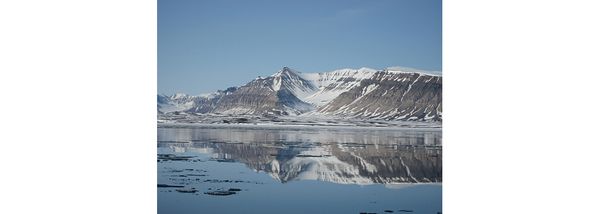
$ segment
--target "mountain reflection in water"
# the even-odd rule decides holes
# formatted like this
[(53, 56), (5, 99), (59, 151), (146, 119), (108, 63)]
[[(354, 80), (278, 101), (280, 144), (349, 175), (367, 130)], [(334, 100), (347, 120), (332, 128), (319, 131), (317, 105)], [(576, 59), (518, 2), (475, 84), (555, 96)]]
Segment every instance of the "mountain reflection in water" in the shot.
[(283, 183), (300, 180), (313, 180), (344, 184), (384, 184), (388, 185), (408, 183), (442, 183), (442, 152), (440, 131), (422, 131), (371, 129), (287, 129), (231, 128), (158, 128), (158, 147), (179, 153), (194, 153), (211, 154), (214, 160), (239, 162), (256, 171), (265, 172), (278, 181)]

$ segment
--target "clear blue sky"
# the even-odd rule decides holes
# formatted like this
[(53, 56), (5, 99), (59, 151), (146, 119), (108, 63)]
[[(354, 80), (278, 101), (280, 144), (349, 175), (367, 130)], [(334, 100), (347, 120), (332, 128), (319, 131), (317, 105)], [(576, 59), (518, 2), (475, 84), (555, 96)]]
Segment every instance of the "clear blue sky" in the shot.
[(260, 75), (264, 76), (273, 74), (285, 65), (302, 72), (318, 72), (329, 71), (341, 68), (353, 68), (368, 67), (378, 69), (394, 66), (402, 66), (430, 70), (441, 71), (442, 14), (441, 0), (319, 0), (314, 1), (284, 0), (158, 0), (158, 92), (166, 94), (181, 92), (195, 95), (244, 84)]

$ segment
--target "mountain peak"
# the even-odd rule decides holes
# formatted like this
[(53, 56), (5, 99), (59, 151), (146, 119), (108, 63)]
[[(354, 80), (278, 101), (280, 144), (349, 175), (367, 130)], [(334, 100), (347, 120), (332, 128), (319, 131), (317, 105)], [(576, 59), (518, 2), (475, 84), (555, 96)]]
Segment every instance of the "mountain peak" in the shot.
[(299, 72), (292, 69), (288, 67), (286, 67), (284, 66), (281, 70), (276, 73), (272, 75), (274, 77), (286, 75), (298, 75)]

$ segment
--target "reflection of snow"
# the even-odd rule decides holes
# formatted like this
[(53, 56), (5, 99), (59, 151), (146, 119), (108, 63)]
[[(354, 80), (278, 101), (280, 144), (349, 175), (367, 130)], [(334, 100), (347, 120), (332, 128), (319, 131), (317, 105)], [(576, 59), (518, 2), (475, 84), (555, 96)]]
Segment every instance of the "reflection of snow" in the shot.
[(384, 186), (389, 189), (403, 189), (413, 187), (420, 185), (425, 185), (440, 186), (443, 184), (439, 183), (417, 183), (387, 183), (389, 184), (385, 184)]
[[(200, 128), (194, 129), (180, 128), (159, 128), (158, 132), (159, 146), (159, 153), (180, 153), (213, 154), (215, 158), (233, 159), (257, 171), (265, 172), (278, 181), (283, 182), (302, 180), (314, 180), (345, 184), (358, 184), (362, 185), (388, 183), (441, 182), (441, 147), (429, 147), (430, 144), (437, 145), (441, 144), (441, 132), (425, 132), (386, 130), (352, 129), (292, 129), (286, 128), (268, 129), (230, 128)], [(204, 155), (198, 155), (204, 157), (212, 157)]]
[(281, 180), (287, 181), (290, 180), (317, 180), (337, 183), (354, 184), (369, 184), (373, 182), (366, 177), (360, 176), (358, 168), (342, 161), (333, 156), (327, 157), (296, 157), (288, 161), (282, 166), (280, 168), (280, 172)]
[(286, 182), (293, 180), (315, 180), (346, 184), (369, 184), (374, 183), (368, 178), (360, 175), (358, 167), (341, 161), (324, 148), (312, 148), (302, 151), (296, 156), (280, 165), (279, 161), (271, 161), (270, 164), (272, 171), (271, 176), (277, 180)]
[(377, 172), (377, 167), (375, 165), (371, 164), (366, 161), (361, 157), (357, 155), (352, 152), (350, 152), (350, 154), (358, 159), (362, 167), (366, 169), (368, 172), (373, 173)]
[(418, 183), (419, 182), (412, 174), (409, 168), (404, 162), (402, 158), (402, 157), (399, 156), (398, 158), (400, 159), (400, 162), (402, 166), (404, 166), (409, 177), (414, 181)]
[(213, 153), (213, 149), (211, 148), (202, 148), (187, 146), (178, 146), (173, 145), (168, 147), (172, 152), (177, 153), (194, 153), (209, 154)]

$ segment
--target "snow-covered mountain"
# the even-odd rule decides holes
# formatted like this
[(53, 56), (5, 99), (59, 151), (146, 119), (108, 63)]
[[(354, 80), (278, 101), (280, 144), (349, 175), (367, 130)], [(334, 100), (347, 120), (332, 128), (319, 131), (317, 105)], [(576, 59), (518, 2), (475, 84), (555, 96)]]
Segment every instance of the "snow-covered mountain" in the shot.
[(220, 90), (216, 92), (194, 96), (181, 93), (178, 93), (170, 96), (164, 95), (157, 95), (157, 105), (159, 113), (182, 112), (208, 113), (212, 111), (216, 106), (218, 100), (219, 100), (224, 96), (230, 94), (238, 88), (234, 87), (231, 87), (225, 90)]
[(369, 78), (362, 81), (358, 84), (318, 109), (318, 113), (329, 115), (339, 115), (349, 117), (363, 117), (385, 119), (416, 120), (442, 120), (442, 76), (437, 76), (414, 72), (406, 72), (391, 70), (379, 71)]
[(157, 98), (158, 111), (163, 113), (179, 111), (187, 111), (197, 106), (197, 101), (204, 98), (197, 96), (192, 96), (180, 93), (169, 96), (165, 95), (158, 95)]
[(442, 117), (442, 74), (423, 71), (411, 68), (393, 67), (378, 71), (370, 68), (350, 69), (342, 69), (329, 72), (317, 73), (302, 73), (284, 66), (280, 71), (268, 77), (259, 77), (242, 86), (225, 90), (202, 96), (192, 96), (181, 94), (170, 96), (158, 95), (158, 113), (165, 113), (179, 111), (198, 113), (245, 114), (261, 115), (265, 114), (278, 115), (319, 115), (361, 118), (373, 118), (389, 120), (431, 120), (440, 121)]
[(314, 110), (314, 106), (302, 101), (298, 96), (302, 96), (313, 93), (316, 89), (312, 83), (300, 77), (297, 73), (286, 67), (285, 66), (282, 70), (271, 76), (264, 78), (258, 78), (239, 88), (232, 93), (219, 99), (216, 107), (212, 112), (227, 114), (264, 114), (287, 115), (297, 115)]

